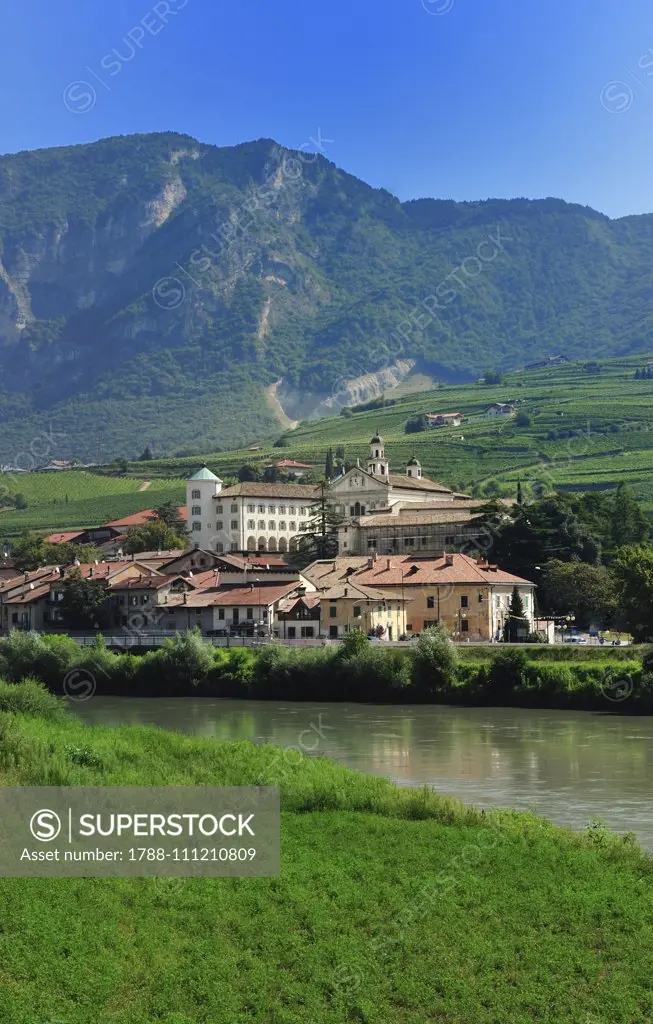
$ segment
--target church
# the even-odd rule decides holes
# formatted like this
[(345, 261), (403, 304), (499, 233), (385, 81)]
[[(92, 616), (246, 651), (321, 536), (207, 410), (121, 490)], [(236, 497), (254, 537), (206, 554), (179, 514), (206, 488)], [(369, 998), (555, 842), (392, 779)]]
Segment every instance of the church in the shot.
[[(320, 486), (312, 484), (245, 482), (224, 488), (222, 480), (204, 466), (187, 481), (188, 526), (193, 546), (217, 552), (264, 551), (284, 554), (296, 550), (302, 535), (309, 529), (310, 519), (320, 498)], [(410, 460), (404, 473), (391, 473), (382, 437), (377, 433), (370, 441), (370, 454), (365, 466), (358, 465), (328, 482), (328, 494), (338, 516), (345, 520), (382, 512), (396, 514), (408, 505), (416, 508), (434, 502), (455, 502), (463, 498), (444, 486), (423, 476), (420, 463), (415, 457)]]

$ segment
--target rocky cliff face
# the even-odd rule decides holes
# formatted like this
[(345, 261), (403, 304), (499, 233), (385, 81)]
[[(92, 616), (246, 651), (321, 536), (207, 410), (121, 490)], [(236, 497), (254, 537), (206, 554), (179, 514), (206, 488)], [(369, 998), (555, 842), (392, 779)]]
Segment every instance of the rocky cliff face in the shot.
[(355, 406), (378, 398), (385, 394), (391, 397), (392, 389), (397, 387), (408, 375), (415, 366), (415, 360), (405, 359), (374, 373), (365, 374), (352, 379), (337, 379), (330, 392), (303, 392), (282, 379), (275, 393), (286, 416), (294, 421), (337, 415), (345, 407)]
[(652, 290), (646, 269), (653, 243), (653, 217), (612, 222), (593, 211), (551, 200), (456, 204), (431, 200), (402, 204), (385, 191), (372, 189), (315, 154), (287, 152), (268, 139), (223, 150), (174, 133), (109, 139), (90, 145), (0, 157), (0, 458), (7, 463), (49, 424), (60, 436), (59, 455), (101, 459), (138, 453), (147, 443), (158, 452), (234, 446), (274, 432), (283, 420), (330, 414), (389, 392), (416, 361), (442, 379), (474, 379), (488, 366), (514, 367), (552, 352), (597, 356), (650, 348)]

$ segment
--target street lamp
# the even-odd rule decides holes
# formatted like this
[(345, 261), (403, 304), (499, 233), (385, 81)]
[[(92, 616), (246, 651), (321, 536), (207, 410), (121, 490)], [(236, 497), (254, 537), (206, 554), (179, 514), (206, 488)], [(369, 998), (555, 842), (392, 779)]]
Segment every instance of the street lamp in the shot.
[(560, 631), (564, 634), (566, 630), (568, 634), (573, 628), (573, 624), (576, 618), (574, 614), (570, 612), (565, 617)]

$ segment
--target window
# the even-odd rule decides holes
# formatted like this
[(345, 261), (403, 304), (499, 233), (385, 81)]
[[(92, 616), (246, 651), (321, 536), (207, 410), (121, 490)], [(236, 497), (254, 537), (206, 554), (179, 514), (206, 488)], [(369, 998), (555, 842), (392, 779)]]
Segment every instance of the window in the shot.
[(288, 510), (289, 514), (291, 515), (295, 515), (296, 513), (296, 509), (294, 506), (290, 506)]
[(310, 625), (306, 627), (301, 627), (301, 638), (312, 638), (314, 635), (314, 629)]
[(265, 513), (266, 507), (265, 509), (265, 505), (258, 505), (258, 512), (261, 513)]
[(255, 520), (248, 520), (247, 524), (247, 528), (251, 530), (257, 529), (256, 528), (256, 524)]
[(231, 542), (230, 547), (230, 551), (234, 552), (238, 550), (238, 546), (237, 542)]
[(306, 507), (300, 507), (299, 510), (299, 515), (302, 516), (306, 515)]
[(478, 603), (483, 603), (484, 597), (483, 593), (479, 591), (478, 596)]
[(197, 500), (201, 499), (201, 491), (197, 489), (193, 489), (191, 494), (192, 500)]
[(282, 531), (285, 531), (286, 529), (286, 522), (284, 521), (280, 521), (279, 525), (279, 529)]
[(216, 522), (216, 530), (221, 531), (223, 530), (223, 521), (220, 520)]
[(225, 618), (225, 609), (223, 608), (219, 608), (218, 613), (218, 619), (220, 620), (224, 620)]
[(361, 617), (361, 607), (359, 606), (354, 606), (353, 611), (353, 615), (356, 619), (357, 618)]
[(461, 621), (461, 631), (464, 632), (468, 632), (469, 630), (469, 622), (466, 618)]
[(338, 626), (336, 625), (331, 625), (329, 631), (329, 635), (333, 638), (337, 638), (338, 634)]
[(271, 520), (268, 523), (268, 530), (272, 531), (276, 530), (276, 526), (275, 521)]
[(332, 619), (333, 618), (337, 616), (337, 608), (335, 605), (331, 605), (329, 609), (329, 615)]
[(215, 548), (216, 552), (220, 553), (224, 551), (224, 545), (220, 542), (215, 543)]
[(192, 530), (195, 532), (200, 532), (202, 528), (201, 522), (194, 521), (192, 524)]
[(249, 607), (246, 610), (246, 618), (251, 620), (252, 618), (253, 620), (253, 608)]
[(223, 510), (223, 505), (219, 504), (216, 507), (216, 514), (223, 514), (224, 508)]
[(279, 506), (278, 511), (279, 514), (281, 514), (285, 515), (286, 513), (286, 507), (284, 506)]
[(421, 541), (422, 546), (427, 546), (428, 542), (428, 538), (427, 537), (423, 537), (422, 536)]
[(414, 547), (415, 543), (415, 539), (411, 537), (408, 537), (404, 538), (404, 546), (407, 547)]
[(433, 596), (428, 596), (427, 599), (427, 608), (432, 609), (435, 607), (435, 597)]
[(258, 523), (258, 528), (261, 530), (265, 530), (265, 520), (259, 520)]
[(268, 508), (268, 513), (271, 514), (275, 514), (276, 510), (276, 506), (272, 505), (269, 505)]
[(201, 506), (193, 506), (192, 509), (192, 515), (199, 516), (201, 516), (202, 513)]
[(454, 545), (455, 543), (455, 535), (446, 535), (445, 538), (445, 545)]
[(247, 506), (247, 512), (251, 514), (251, 513), (255, 513), (256, 509), (255, 505), (251, 504)]
[(238, 528), (238, 521), (236, 520), (231, 520), (231, 530), (237, 530)]
[(231, 513), (237, 513), (238, 511), (238, 506), (236, 503), (232, 503), (231, 506)]
[(460, 607), (463, 608), (468, 608), (469, 605), (468, 596), (464, 595), (462, 595), (460, 599)]
[(407, 623), (406, 626), (406, 630), (407, 632), (411, 632), (413, 628), (412, 625), (412, 624)]
[(295, 639), (296, 637), (296, 627), (288, 627), (287, 631), (287, 635), (289, 639)]
[(296, 531), (296, 522), (294, 521), (290, 521), (289, 527), (290, 531)]
[(373, 549), (376, 547), (377, 542), (375, 538), (372, 538), (368, 539), (367, 544), (368, 548)]

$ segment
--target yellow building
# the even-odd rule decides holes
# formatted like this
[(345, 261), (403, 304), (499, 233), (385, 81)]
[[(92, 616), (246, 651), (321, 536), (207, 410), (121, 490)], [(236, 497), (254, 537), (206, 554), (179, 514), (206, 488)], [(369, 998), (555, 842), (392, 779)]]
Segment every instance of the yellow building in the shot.
[[(393, 627), (393, 639), (404, 633), (418, 633), (440, 621), (456, 640), (488, 641), (499, 638), (508, 616), (513, 591), (516, 587), (524, 607), (523, 633), (528, 633), (534, 629), (535, 597), (535, 584), (505, 571), (481, 559), (475, 559), (461, 553), (440, 556), (411, 558), (407, 556), (369, 558), (341, 556), (332, 560), (315, 561), (301, 573), (321, 592), (323, 608), (322, 622), (327, 624), (332, 613), (327, 609), (329, 594), (363, 592), (371, 589), (384, 594), (387, 602), (400, 602), (402, 618), (398, 634)], [(337, 609), (332, 623), (340, 628), (352, 620), (343, 619)], [(322, 632), (331, 632), (322, 625)], [(348, 598), (347, 608), (353, 603)]]
[(338, 583), (320, 593), (320, 632), (332, 638), (340, 637), (353, 630), (357, 630), (367, 634), (375, 633), (385, 640), (396, 640), (406, 632), (406, 606), (410, 600), (391, 590), (372, 588), (347, 581)]

